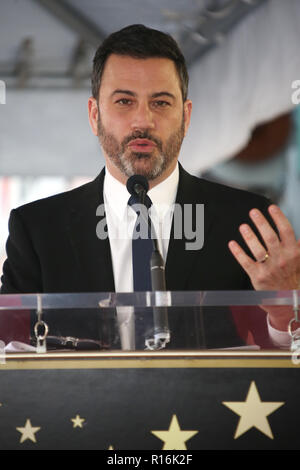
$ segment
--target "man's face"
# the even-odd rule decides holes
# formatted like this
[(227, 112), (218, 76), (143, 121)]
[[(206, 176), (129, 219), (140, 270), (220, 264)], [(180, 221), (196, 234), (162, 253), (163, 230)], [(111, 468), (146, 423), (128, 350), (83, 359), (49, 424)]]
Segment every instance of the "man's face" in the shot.
[(142, 174), (154, 185), (166, 178), (172, 172), (175, 167), (182, 142), (190, 121), (191, 105), (190, 100), (183, 103), (179, 79), (174, 64), (171, 60), (162, 58), (138, 59), (113, 54), (107, 60), (102, 77), (98, 103), (91, 97), (89, 101), (89, 110), (90, 122), (94, 133), (98, 136), (103, 149), (107, 167), (112, 174), (123, 183), (133, 174)]

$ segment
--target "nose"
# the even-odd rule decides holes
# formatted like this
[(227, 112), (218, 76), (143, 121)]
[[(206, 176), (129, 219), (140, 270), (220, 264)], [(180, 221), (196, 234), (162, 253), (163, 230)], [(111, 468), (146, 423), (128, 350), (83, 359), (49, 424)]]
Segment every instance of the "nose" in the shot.
[(154, 129), (155, 126), (153, 113), (148, 103), (139, 103), (135, 110), (134, 109), (134, 113), (132, 117), (131, 126), (133, 130), (140, 129)]

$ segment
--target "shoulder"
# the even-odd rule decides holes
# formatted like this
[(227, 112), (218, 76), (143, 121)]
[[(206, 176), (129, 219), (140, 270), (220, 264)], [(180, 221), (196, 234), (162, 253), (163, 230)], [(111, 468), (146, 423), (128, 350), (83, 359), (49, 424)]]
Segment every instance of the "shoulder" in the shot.
[(13, 209), (12, 214), (17, 213), (22, 217), (28, 218), (37, 216), (42, 217), (43, 215), (48, 218), (52, 214), (56, 214), (56, 216), (62, 215), (67, 211), (82, 205), (82, 204), (87, 203), (93, 198), (94, 199), (101, 194), (101, 188), (103, 185), (103, 177), (102, 172), (95, 179), (76, 188), (54, 195), (31, 202), (25, 204)]
[(233, 209), (255, 207), (259, 208), (263, 210), (271, 204), (270, 200), (263, 196), (249, 191), (232, 187), (222, 184), (209, 181), (192, 175), (181, 168), (180, 175), (180, 182), (182, 191), (187, 193), (193, 198), (195, 202), (200, 202), (212, 205), (212, 204), (216, 205), (220, 208), (229, 206)]

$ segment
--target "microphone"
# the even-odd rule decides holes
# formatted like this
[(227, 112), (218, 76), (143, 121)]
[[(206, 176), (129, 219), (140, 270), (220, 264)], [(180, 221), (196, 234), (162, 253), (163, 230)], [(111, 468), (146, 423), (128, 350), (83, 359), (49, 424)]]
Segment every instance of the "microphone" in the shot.
[[(149, 216), (145, 221), (145, 214), (141, 210), (141, 214), (144, 220), (148, 225), (150, 234), (154, 232), (154, 236), (152, 239), (153, 249), (150, 262), (151, 281), (152, 291), (166, 291), (165, 270), (164, 262), (158, 246), (158, 241)], [(149, 349), (163, 349), (170, 340), (170, 332), (168, 324), (168, 315), (166, 307), (154, 307), (153, 313), (154, 321), (154, 339), (146, 339), (146, 344)], [(142, 175), (132, 175), (127, 181), (126, 187), (130, 194), (136, 196), (140, 203), (144, 204), (146, 195), (149, 188), (148, 180)]]
[[(135, 174), (131, 176), (127, 181), (126, 186), (128, 191), (131, 195), (136, 197), (139, 203), (145, 205), (145, 198), (149, 188), (149, 184), (147, 178), (142, 175)], [(154, 233), (154, 228), (151, 223), (150, 216), (146, 219), (144, 211), (141, 211), (141, 216), (146, 224), (149, 228), (150, 233)], [(160, 252), (159, 251), (157, 241), (157, 237), (155, 236), (151, 238), (153, 246), (153, 250)]]
[(148, 192), (149, 188), (149, 184), (147, 178), (142, 175), (132, 175), (127, 181), (127, 182), (126, 186), (129, 193), (138, 197), (140, 203), (144, 204), (146, 193)]

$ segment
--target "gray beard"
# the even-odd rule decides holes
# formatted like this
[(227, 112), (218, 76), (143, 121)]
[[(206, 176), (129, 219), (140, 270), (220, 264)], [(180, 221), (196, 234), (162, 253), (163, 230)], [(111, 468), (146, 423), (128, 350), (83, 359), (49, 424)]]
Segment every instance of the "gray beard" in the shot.
[[(154, 138), (149, 131), (136, 131), (129, 136), (123, 139), (121, 145), (113, 135), (106, 131), (101, 121), (99, 107), (98, 109), (98, 136), (101, 146), (112, 162), (123, 174), (129, 177), (135, 174), (143, 174), (148, 180), (152, 180), (160, 176), (178, 156), (184, 136), (184, 118), (181, 125), (169, 138), (164, 146), (160, 139)], [(157, 147), (158, 151), (155, 156), (155, 160), (151, 168), (142, 171), (135, 167), (135, 163), (140, 159), (153, 159), (153, 155), (149, 153), (141, 153), (133, 152), (125, 154), (127, 144), (135, 138), (144, 138), (154, 141)]]
[[(132, 151), (132, 155), (134, 156), (134, 161), (126, 157), (125, 157), (124, 153), (119, 154), (118, 160), (119, 164), (118, 166), (121, 171), (128, 177), (129, 177), (137, 173), (134, 167), (134, 162), (136, 159), (145, 158), (151, 158), (151, 154), (144, 154), (146, 153), (140, 154)], [(157, 159), (153, 168), (144, 175), (148, 180), (153, 180), (159, 176), (165, 171), (166, 167), (166, 159), (160, 152), (157, 156)]]

